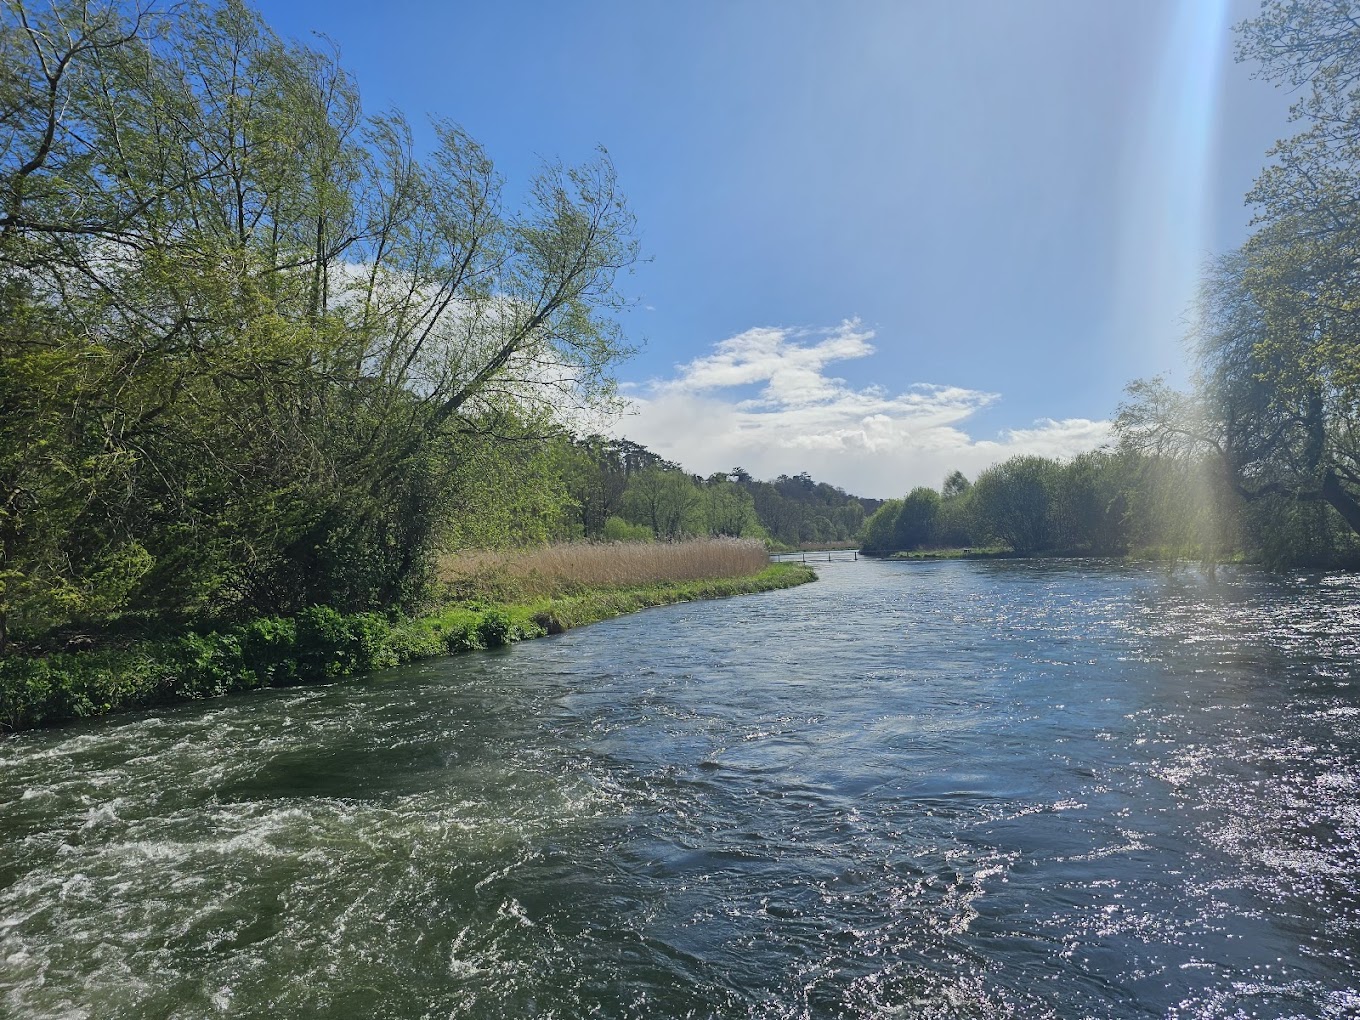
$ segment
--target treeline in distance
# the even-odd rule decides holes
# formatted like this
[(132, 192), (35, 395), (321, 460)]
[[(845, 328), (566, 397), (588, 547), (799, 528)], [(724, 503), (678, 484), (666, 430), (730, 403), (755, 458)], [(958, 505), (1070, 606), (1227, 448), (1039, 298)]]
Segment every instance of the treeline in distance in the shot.
[(1256, 230), (1241, 248), (1211, 261), (1189, 340), (1195, 368), (1192, 390), (1178, 393), (1160, 379), (1135, 381), (1116, 420), (1117, 451), (1087, 455), (1064, 464), (1027, 457), (1013, 460), (982, 473), (969, 491), (953, 478), (940, 494), (918, 488), (896, 508), (884, 507), (869, 523), (866, 541), (875, 548), (915, 548), (921, 541), (954, 544), (1000, 543), (1019, 551), (1055, 550), (1101, 552), (1178, 548), (1209, 559), (1235, 553), (1277, 564), (1356, 564), (1360, 519), (1360, 189), (1360, 27), (1349, 4), (1332, 0), (1264, 0), (1257, 17), (1237, 26), (1237, 59), (1256, 63), (1261, 77), (1300, 96), (1292, 111), (1300, 131), (1276, 144), (1247, 199), (1255, 211)]
[(991, 551), (1029, 555), (1128, 556), (1211, 562), (1246, 559), (1274, 566), (1360, 566), (1360, 543), (1338, 516), (1316, 501), (1243, 500), (1210, 462), (1146, 454), (1126, 444), (1114, 449), (1096, 451), (1065, 460), (1020, 455), (983, 471), (972, 483), (958, 471), (948, 476), (940, 490), (917, 486), (902, 499), (889, 500), (867, 519), (863, 534), (863, 550), (880, 555), (921, 550)]

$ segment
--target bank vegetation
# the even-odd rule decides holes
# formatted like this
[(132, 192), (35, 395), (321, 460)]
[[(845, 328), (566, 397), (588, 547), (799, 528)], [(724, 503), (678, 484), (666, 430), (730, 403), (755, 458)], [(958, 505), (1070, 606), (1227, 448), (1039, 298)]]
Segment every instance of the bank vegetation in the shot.
[[(416, 127), (399, 110), (369, 111), (333, 47), (282, 39), (242, 0), (192, 0), (156, 6), (118, 0), (7, 0), (0, 8), (0, 726), (23, 726), (170, 700), (350, 675), (426, 655), (497, 644), (659, 602), (777, 586), (805, 576), (767, 568), (759, 527), (744, 489), (693, 478), (632, 443), (573, 434), (574, 427), (615, 411), (613, 368), (631, 352), (615, 314), (625, 302), (615, 284), (639, 258), (635, 224), (606, 151), (574, 166), (547, 159), (529, 180), (506, 181), (485, 149), (451, 119)], [(573, 538), (654, 543), (557, 549), (545, 543)], [(706, 534), (734, 540), (697, 549), (672, 542)], [(538, 551), (458, 556), (453, 550), (534, 548)]]
[(542, 550), (495, 562), (495, 568), (451, 575), (459, 597), (419, 616), (376, 612), (344, 613), (327, 606), (310, 606), (290, 616), (260, 616), (238, 624), (145, 637), (104, 639), (97, 647), (71, 646), (0, 658), (0, 731), (21, 729), (263, 688), (332, 682), (420, 659), (498, 647), (661, 605), (771, 591), (813, 581), (816, 574), (800, 564), (770, 564), (762, 546), (722, 542), (683, 546), (605, 546)]

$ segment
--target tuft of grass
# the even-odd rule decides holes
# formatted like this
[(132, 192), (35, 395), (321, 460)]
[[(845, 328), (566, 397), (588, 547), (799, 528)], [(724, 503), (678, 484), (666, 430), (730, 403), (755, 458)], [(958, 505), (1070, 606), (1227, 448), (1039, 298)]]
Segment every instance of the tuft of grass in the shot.
[(452, 599), (530, 600), (578, 594), (597, 589), (619, 589), (724, 578), (747, 577), (763, 572), (770, 563), (764, 543), (745, 539), (717, 538), (673, 543), (569, 543), (511, 551), (469, 551), (443, 556), (436, 571)]

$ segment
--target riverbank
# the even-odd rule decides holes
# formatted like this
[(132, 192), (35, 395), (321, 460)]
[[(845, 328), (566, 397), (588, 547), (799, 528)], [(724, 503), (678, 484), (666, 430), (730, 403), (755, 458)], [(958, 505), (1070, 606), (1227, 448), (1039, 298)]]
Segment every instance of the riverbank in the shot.
[[(861, 548), (860, 555), (875, 559), (900, 560), (992, 559), (1106, 559), (1121, 563), (1206, 564), (1223, 567), (1232, 566), (1262, 566), (1260, 556), (1248, 556), (1242, 552), (1230, 552), (1207, 559), (1183, 550), (1152, 547), (1142, 547), (1118, 554), (1094, 554), (1086, 549), (1046, 549), (1042, 552), (1017, 552), (1013, 549), (1002, 547), (983, 548), (906, 549), (896, 552), (866, 552)], [(1324, 568), (1336, 570), (1354, 570), (1359, 564), (1336, 563)]]
[(291, 618), (267, 617), (226, 629), (108, 648), (0, 659), (0, 731), (26, 729), (131, 709), (218, 696), (253, 689), (335, 681), (420, 659), (498, 646), (543, 636), (654, 606), (770, 591), (810, 582), (817, 576), (802, 564), (772, 564), (757, 573), (744, 576), (589, 588), (566, 594), (515, 601), (465, 600), (418, 618), (390, 617), (378, 613), (342, 614), (326, 607), (313, 607)]
[(999, 547), (965, 548), (940, 548), (876, 552), (860, 551), (864, 555), (885, 560), (929, 560), (974, 559), (1027, 558), (1033, 554), (1018, 553), (1007, 548)]

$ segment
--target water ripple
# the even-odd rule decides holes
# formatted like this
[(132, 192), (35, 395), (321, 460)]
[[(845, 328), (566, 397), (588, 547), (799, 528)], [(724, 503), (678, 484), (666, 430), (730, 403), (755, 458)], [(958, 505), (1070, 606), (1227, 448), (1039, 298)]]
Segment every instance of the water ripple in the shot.
[(668, 607), (497, 653), (432, 662), (337, 687), (272, 692), (0, 739), (0, 1015), (20, 1017), (930, 1017), (1342, 1018), (1360, 1014), (1360, 630), (1360, 582), (1351, 576), (1220, 571), (1213, 577), (1076, 561), (894, 564), (825, 564), (820, 584), (765, 596)]

